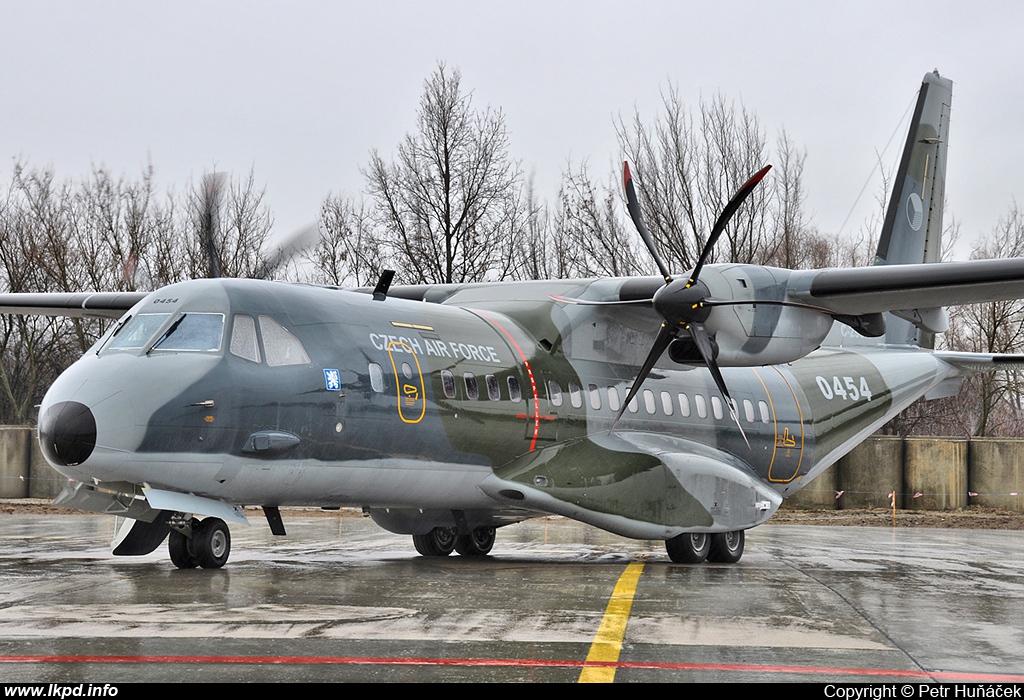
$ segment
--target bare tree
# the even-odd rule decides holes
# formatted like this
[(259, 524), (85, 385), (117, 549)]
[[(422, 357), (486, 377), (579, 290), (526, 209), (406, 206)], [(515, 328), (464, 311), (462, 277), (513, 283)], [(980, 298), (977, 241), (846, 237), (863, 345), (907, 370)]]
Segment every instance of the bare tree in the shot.
[(629, 124), (620, 119), (617, 126), (620, 145), (628, 160), (635, 164), (634, 173), (648, 226), (669, 266), (681, 271), (693, 267), (722, 208), (749, 176), (774, 159), (776, 168), (767, 184), (756, 189), (726, 229), (720, 249), (711, 258), (746, 263), (765, 263), (799, 267), (805, 262), (801, 256), (808, 231), (803, 206), (802, 172), (805, 154), (797, 151), (784, 131), (780, 133), (773, 158), (757, 116), (742, 106), (738, 109), (721, 97), (699, 103), (696, 118), (673, 87), (663, 95), (663, 113), (649, 126), (638, 112)]
[(198, 186), (192, 187), (187, 195), (188, 227), (194, 234), (188, 237), (196, 242), (184, 251), (189, 253), (190, 277), (257, 277), (264, 269), (262, 250), (273, 226), (273, 218), (264, 201), (265, 190), (256, 188), (254, 173), (251, 168), (248, 175), (241, 179), (230, 178), (226, 173), (209, 173), (204, 175)]
[(377, 228), (377, 237), (391, 259), (390, 264), (403, 271), (406, 281), (441, 283), (502, 279), (513, 274), (526, 217), (519, 167), (509, 158), (507, 133), (503, 113), (489, 109), (473, 111), (470, 94), (462, 93), (460, 73), (441, 64), (425, 83), (417, 120), (417, 132), (406, 135), (393, 162), (387, 163), (375, 149), (364, 172)]
[(363, 201), (356, 205), (349, 199), (342, 196), (328, 195), (322, 204), (318, 223), (319, 239), (313, 250), (304, 257), (314, 266), (310, 278), (313, 282), (335, 285), (366, 285), (376, 281), (382, 269), (378, 245), (373, 236), (372, 226)]

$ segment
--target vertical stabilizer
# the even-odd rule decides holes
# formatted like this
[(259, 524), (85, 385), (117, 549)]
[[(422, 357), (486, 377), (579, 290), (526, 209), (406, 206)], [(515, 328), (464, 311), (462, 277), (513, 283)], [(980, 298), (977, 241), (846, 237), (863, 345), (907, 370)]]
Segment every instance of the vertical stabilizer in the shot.
[[(952, 81), (934, 72), (925, 75), (886, 213), (874, 264), (905, 264), (939, 262), (942, 246), (943, 210)], [(907, 313), (887, 317), (886, 343), (932, 345), (933, 333), (945, 328), (931, 327), (920, 319), (932, 320), (931, 326), (941, 326), (935, 319), (945, 319), (944, 309), (907, 310)]]

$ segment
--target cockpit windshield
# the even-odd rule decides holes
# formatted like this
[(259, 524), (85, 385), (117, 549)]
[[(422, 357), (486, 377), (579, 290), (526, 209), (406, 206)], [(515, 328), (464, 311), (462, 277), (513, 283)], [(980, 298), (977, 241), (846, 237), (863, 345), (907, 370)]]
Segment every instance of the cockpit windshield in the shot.
[(217, 313), (202, 313), (186, 312), (177, 317), (154, 342), (154, 337), (165, 325), (171, 314), (165, 313), (142, 313), (129, 320), (123, 327), (116, 331), (102, 351), (121, 351), (138, 350), (149, 347), (153, 351), (176, 351), (215, 352), (220, 350), (223, 337), (224, 315)]
[(184, 313), (172, 324), (164, 334), (153, 346), (152, 351), (182, 351), (215, 352), (220, 350), (222, 340), (224, 321), (224, 315), (216, 313)]
[(116, 331), (103, 350), (134, 350), (143, 348), (169, 317), (170, 313), (141, 313), (128, 320), (123, 327)]

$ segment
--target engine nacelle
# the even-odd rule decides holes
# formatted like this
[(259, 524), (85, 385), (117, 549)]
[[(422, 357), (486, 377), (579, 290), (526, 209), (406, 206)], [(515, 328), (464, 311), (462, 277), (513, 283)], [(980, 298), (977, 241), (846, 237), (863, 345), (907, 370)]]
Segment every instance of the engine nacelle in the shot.
[[(717, 361), (720, 366), (756, 366), (786, 363), (799, 359), (819, 347), (835, 321), (830, 315), (808, 307), (786, 305), (789, 270), (750, 265), (717, 265), (705, 267), (701, 279), (711, 292), (711, 298), (717, 301), (737, 301), (750, 300), (750, 304), (732, 304), (713, 307), (704, 325), (718, 347)], [(676, 348), (677, 355), (684, 349)]]

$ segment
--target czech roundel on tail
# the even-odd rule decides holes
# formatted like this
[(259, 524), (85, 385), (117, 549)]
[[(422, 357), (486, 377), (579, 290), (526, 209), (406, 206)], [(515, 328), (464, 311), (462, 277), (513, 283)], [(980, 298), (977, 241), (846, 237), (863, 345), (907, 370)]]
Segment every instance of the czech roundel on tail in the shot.
[(1024, 258), (939, 263), (951, 91), (951, 81), (932, 72), (924, 78), (873, 266), (796, 271), (755, 265), (706, 263), (720, 233), (769, 170), (755, 172), (723, 210), (693, 271), (669, 271), (647, 231), (629, 165), (623, 169), (628, 211), (661, 276), (393, 287), (387, 274), (373, 290), (332, 288), (258, 280), (204, 279), (175, 284), (150, 293), (2, 294), (0, 312), (116, 319), (100, 341), (56, 380), (39, 409), (39, 438), (46, 460), (71, 481), (56, 503), (126, 517), (114, 554), (147, 555), (167, 540), (170, 558), (180, 568), (224, 566), (231, 550), (229, 523), (248, 523), (242, 505), (262, 506), (272, 532), (284, 535), (280, 506), (360, 507), (386, 530), (411, 535), (417, 551), (424, 556), (486, 555), (500, 527), (547, 513), (566, 516), (627, 537), (664, 540), (673, 562), (739, 561), (746, 530), (767, 521), (782, 502), (915, 400), (955, 395), (965, 375), (1024, 363), (1024, 356), (936, 352), (932, 337), (948, 328), (945, 306), (1024, 297)]

